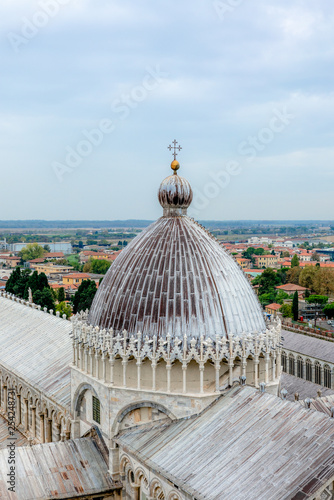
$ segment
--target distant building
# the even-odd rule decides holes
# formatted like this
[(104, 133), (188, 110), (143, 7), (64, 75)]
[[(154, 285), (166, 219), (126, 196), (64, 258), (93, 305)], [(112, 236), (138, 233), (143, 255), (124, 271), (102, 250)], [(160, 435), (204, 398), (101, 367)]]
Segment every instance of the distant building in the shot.
[(269, 267), (273, 267), (277, 265), (278, 259), (276, 255), (268, 254), (270, 255), (262, 255), (254, 256), (255, 260), (255, 265), (258, 267), (265, 267), (265, 268)]
[(82, 281), (90, 279), (90, 275), (87, 273), (71, 273), (73, 274), (68, 274), (63, 276), (62, 281), (64, 285), (79, 285), (83, 282)]
[(278, 313), (281, 307), (281, 304), (273, 303), (268, 305), (265, 308), (266, 313), (271, 314), (269, 315), (277, 316)]
[(52, 276), (52, 275), (68, 273), (73, 270), (73, 266), (58, 265), (51, 263), (32, 263), (34, 264), (30, 264), (30, 268), (37, 271), (39, 274), (43, 272), (44, 273), (48, 276)]
[(292, 295), (297, 291), (299, 296), (304, 296), (305, 292), (306, 292), (307, 288), (301, 286), (296, 284), (290, 283), (289, 283), (275, 287), (277, 291), (281, 290), (288, 294), (288, 295)]
[(238, 257), (236, 257), (236, 261), (238, 262), (242, 269), (245, 269), (249, 267), (251, 263), (251, 260), (249, 259)]
[(259, 245), (266, 244), (268, 245), (273, 243), (273, 240), (269, 238), (265, 237), (260, 237), (262, 238), (256, 237), (252, 237), (248, 239), (248, 244), (254, 244)]

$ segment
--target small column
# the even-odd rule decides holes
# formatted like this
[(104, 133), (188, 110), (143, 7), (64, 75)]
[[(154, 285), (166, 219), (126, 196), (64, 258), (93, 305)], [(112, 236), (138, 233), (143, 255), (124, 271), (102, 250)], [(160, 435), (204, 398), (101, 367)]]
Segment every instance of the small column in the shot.
[(70, 430), (66, 430), (65, 433), (65, 440), (70, 440)]
[(29, 421), (28, 416), (29, 418), (28, 405), (28, 399), (25, 398), (24, 401), (24, 430), (27, 431), (28, 431), (29, 427)]
[(324, 386), (324, 369), (323, 365), (321, 365), (320, 372), (320, 385)]
[(102, 378), (104, 383), (106, 383), (106, 357), (103, 352), (102, 357)]
[(76, 366), (76, 341), (73, 341), (73, 365)]
[(233, 383), (233, 368), (234, 366), (233, 359), (230, 359), (228, 363), (229, 367), (229, 386), (232, 387)]
[(99, 356), (97, 352), (95, 354), (95, 375), (98, 380), (99, 378)]
[(55, 432), (54, 441), (58, 442), (59, 440), (60, 442), (61, 429), (61, 425), (60, 423), (56, 423), (55, 426)]
[(313, 360), (312, 363), (312, 382), (315, 383), (315, 366)]
[(31, 425), (32, 435), (35, 439), (36, 435), (36, 406), (31, 406)]
[(280, 378), (281, 372), (281, 352), (279, 351), (277, 352), (276, 365), (276, 379)]
[(204, 366), (203, 362), (200, 362), (199, 366), (200, 376), (200, 394), (203, 394), (204, 392)]
[(134, 485), (132, 485), (133, 496), (133, 500), (140, 500), (140, 486)]
[(216, 392), (219, 392), (219, 384), (220, 368), (220, 364), (217, 360), (215, 363), (215, 388)]
[(297, 376), (297, 359), (295, 356), (294, 361), (294, 375)]
[(85, 353), (82, 344), (81, 344), (79, 349), (80, 355), (80, 367), (82, 371), (85, 371)]
[(40, 420), (40, 439), (41, 443), (45, 443), (45, 435), (44, 418), (44, 414), (42, 413), (39, 414)]
[(245, 356), (242, 356), (242, 376), (245, 377), (246, 377), (247, 360)]
[(18, 427), (21, 423), (22, 416), (21, 409), (21, 394), (17, 394), (17, 398), (16, 415), (16, 424)]
[(170, 360), (168, 360), (166, 365), (167, 379), (167, 391), (168, 393), (171, 392), (171, 365)]
[(136, 367), (137, 365), (137, 390), (140, 390), (141, 388), (141, 357), (137, 358)]
[(94, 376), (93, 369), (93, 354), (92, 349), (89, 349), (89, 371), (88, 373), (93, 376)]
[(254, 383), (255, 387), (259, 388), (258, 381), (258, 374), (259, 360), (257, 356), (256, 356), (254, 360)]
[(114, 360), (111, 356), (109, 359), (110, 371), (110, 385), (114, 385)]
[(51, 418), (47, 418), (46, 421), (46, 442), (48, 443), (52, 442), (52, 420)]
[(127, 359), (123, 359), (122, 363), (123, 369), (123, 387), (125, 388), (127, 387), (127, 383), (126, 376), (128, 360)]
[(85, 358), (85, 371), (88, 375), (88, 349), (86, 348), (84, 352)]
[(269, 368), (270, 358), (268, 353), (266, 353), (265, 360), (265, 383), (268, 384), (269, 380)]
[(186, 380), (187, 364), (185, 363), (182, 364), (183, 380), (183, 387), (182, 392), (185, 393), (186, 393)]
[(155, 391), (156, 389), (156, 361), (154, 360), (152, 360), (152, 365), (151, 363), (152, 369), (152, 390)]
[(275, 377), (276, 365), (276, 352), (274, 351), (272, 355), (272, 377), (273, 381), (275, 380), (276, 376)]
[(8, 410), (8, 393), (7, 386), (5, 385), (3, 386), (4, 400), (4, 410), (6, 414)]

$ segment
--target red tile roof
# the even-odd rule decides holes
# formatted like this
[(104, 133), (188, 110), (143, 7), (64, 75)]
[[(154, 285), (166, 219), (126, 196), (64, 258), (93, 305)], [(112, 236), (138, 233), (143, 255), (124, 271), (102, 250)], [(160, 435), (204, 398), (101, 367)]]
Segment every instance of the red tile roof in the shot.
[(272, 303), (272, 304), (266, 306), (266, 309), (279, 310), (281, 307), (281, 305), (276, 303)]
[(287, 283), (289, 284), (286, 284), (275, 287), (277, 289), (285, 291), (304, 291), (308, 289), (306, 288), (296, 284), (291, 283)]

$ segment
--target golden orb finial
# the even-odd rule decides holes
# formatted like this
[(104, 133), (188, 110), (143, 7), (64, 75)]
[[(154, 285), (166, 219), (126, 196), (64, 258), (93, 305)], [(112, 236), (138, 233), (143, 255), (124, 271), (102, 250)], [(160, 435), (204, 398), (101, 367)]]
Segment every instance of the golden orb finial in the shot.
[(174, 174), (176, 174), (178, 169), (180, 168), (180, 165), (178, 161), (177, 160), (173, 160), (171, 164), (171, 168), (174, 172)]

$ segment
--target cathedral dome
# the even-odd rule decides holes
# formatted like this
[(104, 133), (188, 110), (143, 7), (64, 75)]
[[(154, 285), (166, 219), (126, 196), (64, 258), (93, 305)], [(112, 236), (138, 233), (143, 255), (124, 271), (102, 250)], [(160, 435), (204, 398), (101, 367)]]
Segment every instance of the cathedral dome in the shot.
[(126, 329), (131, 336), (141, 332), (144, 336), (164, 338), (169, 334), (173, 337), (181, 337), (185, 335), (189, 338), (211, 337), (213, 340), (217, 336), (228, 338), (265, 331), (265, 324), (261, 308), (254, 292), (244, 273), (235, 261), (210, 233), (185, 214), (192, 198), (191, 185), (175, 173), (162, 182), (158, 194), (159, 200), (164, 209), (164, 215), (144, 230), (124, 249), (111, 266), (100, 285), (90, 310), (88, 321), (91, 325), (103, 328), (113, 328), (115, 333)]
[(177, 171), (179, 168), (179, 164), (175, 159), (170, 166), (174, 170), (174, 174), (163, 180), (159, 188), (158, 195), (159, 202), (164, 209), (164, 215), (177, 214), (182, 214), (182, 212), (190, 206), (193, 197), (193, 193), (189, 182), (185, 179), (177, 175)]

